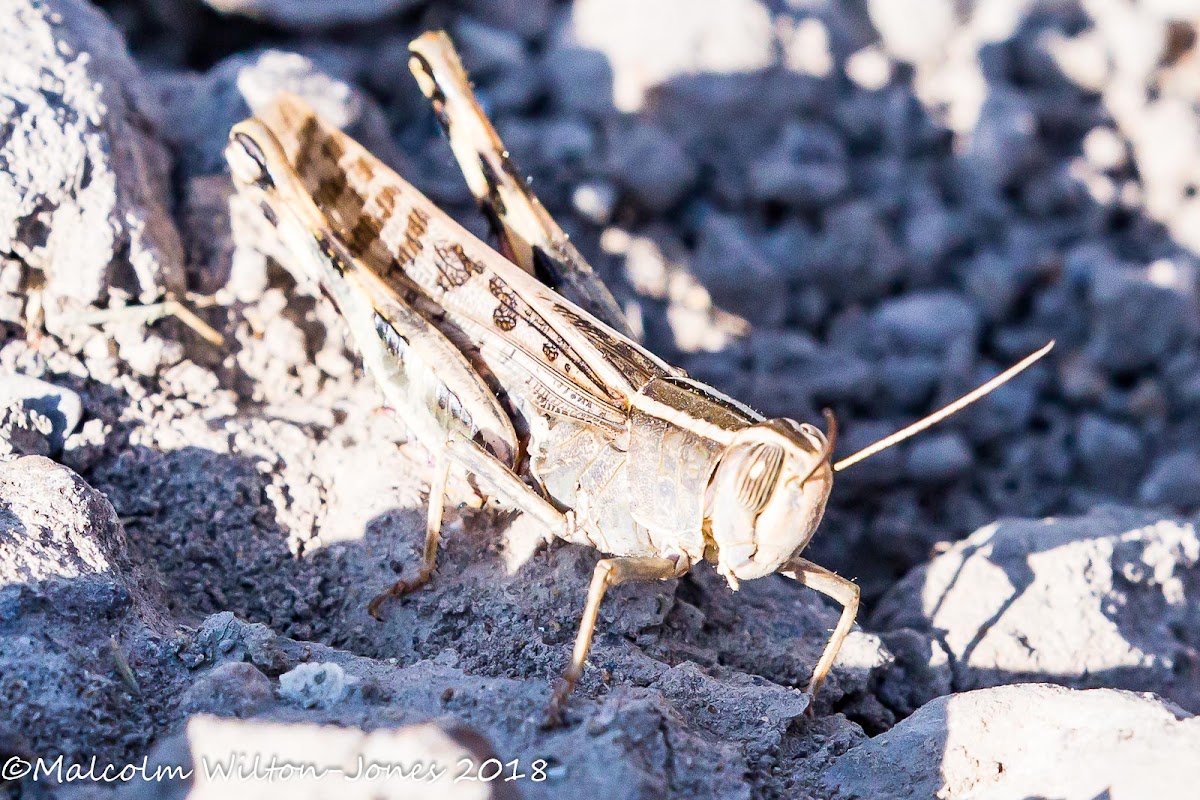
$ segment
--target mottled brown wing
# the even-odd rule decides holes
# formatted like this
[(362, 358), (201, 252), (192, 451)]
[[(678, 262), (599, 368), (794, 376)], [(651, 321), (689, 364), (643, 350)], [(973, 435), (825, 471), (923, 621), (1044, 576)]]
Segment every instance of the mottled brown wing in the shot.
[(527, 274), (452, 220), (426, 197), (352, 139), (324, 121), (299, 99), (285, 94), (259, 119), (274, 132), (298, 175), (349, 251), (399, 290), (419, 291), (480, 353), (505, 391), (529, 398), (545, 412), (570, 417), (618, 431), (626, 426), (628, 398), (653, 377), (672, 374), (667, 364)]

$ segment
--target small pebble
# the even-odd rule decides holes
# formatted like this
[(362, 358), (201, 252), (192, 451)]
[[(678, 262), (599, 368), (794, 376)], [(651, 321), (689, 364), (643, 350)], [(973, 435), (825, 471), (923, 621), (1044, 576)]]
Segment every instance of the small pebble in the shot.
[(348, 694), (351, 686), (358, 681), (351, 676), (347, 676), (341, 666), (331, 662), (323, 663), (303, 663), (279, 677), (279, 694), (284, 699), (300, 705), (305, 708), (319, 708), (328, 709), (340, 703)]

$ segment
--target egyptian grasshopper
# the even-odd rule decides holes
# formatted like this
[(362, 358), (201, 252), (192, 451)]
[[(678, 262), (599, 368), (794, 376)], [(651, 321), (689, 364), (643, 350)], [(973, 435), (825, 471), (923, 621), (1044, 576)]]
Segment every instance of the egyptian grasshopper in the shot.
[(596, 565), (570, 663), (553, 691), (547, 717), (554, 724), (584, 667), (602, 598), (609, 587), (625, 581), (678, 578), (703, 559), (712, 562), (734, 590), (740, 582), (780, 572), (840, 602), (843, 611), (805, 690), (815, 694), (854, 621), (860, 599), (856, 584), (800, 557), (822, 518), (835, 472), (924, 429), (984, 395), (1046, 354), (1052, 343), (951, 405), (838, 463), (832, 461), (837, 426), (828, 411), (826, 433), (809, 424), (764, 417), (661, 361), (634, 341), (614, 300), (521, 179), (475, 98), (456, 54), (444, 34), (427, 34), (412, 42), (410, 66), (437, 115), (472, 191), (492, 223), (500, 253), (469, 234), (403, 179), (293, 96), (281, 96), (270, 109), (233, 127), (226, 154), (237, 189), (255, 201), (286, 244), (297, 269), (316, 279), (340, 309), (367, 369), (412, 432), (435, 455), (423, 563), (415, 577), (397, 584), (370, 603), (376, 617), (386, 599), (416, 589), (434, 576), (448, 470), (455, 465), (505, 503), (539, 519), (554, 536), (607, 553)]

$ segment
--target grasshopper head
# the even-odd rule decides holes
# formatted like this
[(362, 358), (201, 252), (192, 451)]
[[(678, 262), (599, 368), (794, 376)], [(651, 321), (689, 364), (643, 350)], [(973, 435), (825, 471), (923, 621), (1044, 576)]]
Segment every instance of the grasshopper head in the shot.
[(758, 578), (774, 572), (806, 546), (821, 521), (832, 484), (830, 457), (836, 437), (836, 426), (831, 414), (826, 413), (830, 431), (828, 437), (814, 426), (785, 419), (766, 420), (739, 431), (723, 453), (709, 486), (706, 515), (718, 569), (735, 589), (741, 580)]
[[(258, 118), (250, 118), (237, 123), (231, 130), (224, 154), (230, 170), (232, 180), (240, 196), (257, 206), (266, 222), (282, 234), (281, 243), (291, 240), (302, 242), (311, 240), (314, 232), (326, 226), (327, 222), (321, 215), (280, 141), (270, 127)], [(311, 269), (311, 259), (300, 259), (304, 275), (320, 280), (320, 273)]]

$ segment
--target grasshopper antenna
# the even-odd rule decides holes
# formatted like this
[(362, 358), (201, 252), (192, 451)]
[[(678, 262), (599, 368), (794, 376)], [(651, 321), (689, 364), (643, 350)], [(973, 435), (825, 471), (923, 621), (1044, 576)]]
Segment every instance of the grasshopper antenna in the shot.
[(837, 462), (832, 468), (836, 471), (841, 471), (907, 439), (927, 429), (958, 412), (998, 388), (1042, 358), (1054, 347), (1055, 341), (1051, 340), (1044, 346), (993, 378), (939, 410)]

